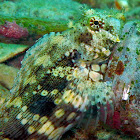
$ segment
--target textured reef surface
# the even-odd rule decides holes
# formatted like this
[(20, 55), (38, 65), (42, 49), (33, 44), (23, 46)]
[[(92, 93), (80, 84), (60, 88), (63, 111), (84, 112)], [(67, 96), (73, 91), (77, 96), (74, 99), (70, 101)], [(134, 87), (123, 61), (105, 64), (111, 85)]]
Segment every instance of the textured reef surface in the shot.
[[(122, 15), (118, 15), (105, 11), (89, 9), (90, 10), (83, 9), (80, 19), (74, 23), (70, 22), (67, 30), (62, 32), (51, 32), (45, 35), (37, 41), (37, 43), (29, 49), (21, 63), (22, 65), (14, 82), (14, 85), (8, 98), (1, 93), (0, 99), (0, 123), (1, 139), (21, 140), (38, 140), (77, 139), (96, 139), (97, 136), (101, 137), (99, 133), (97, 135), (94, 133), (99, 124), (109, 126), (120, 131), (130, 133), (137, 137), (133, 139), (139, 138), (140, 128), (140, 110), (139, 106), (140, 94), (139, 90), (140, 84), (139, 73), (140, 75), (140, 49), (140, 40), (137, 22), (127, 22), (125, 25), (121, 19), (124, 19)], [(70, 135), (69, 130), (74, 127), (75, 134)], [(107, 137), (106, 134), (106, 139), (114, 139)]]
[[(63, 31), (67, 29), (68, 29), (67, 24), (72, 20), (76, 20), (76, 19), (81, 17), (80, 7), (84, 6), (83, 5), (77, 2), (70, 0), (65, 1), (65, 0), (39, 0), (19, 0), (11, 1), (7, 0), (3, 2), (0, 2), (0, 24), (3, 25), (4, 25), (5, 21), (12, 22), (14, 21), (19, 25), (27, 28), (31, 36), (32, 35), (39, 35), (40, 37), (47, 33), (51, 32), (52, 31), (54, 32)], [(3, 41), (5, 39), (0, 39), (0, 41)], [(74, 6), (69, 6), (72, 5)]]

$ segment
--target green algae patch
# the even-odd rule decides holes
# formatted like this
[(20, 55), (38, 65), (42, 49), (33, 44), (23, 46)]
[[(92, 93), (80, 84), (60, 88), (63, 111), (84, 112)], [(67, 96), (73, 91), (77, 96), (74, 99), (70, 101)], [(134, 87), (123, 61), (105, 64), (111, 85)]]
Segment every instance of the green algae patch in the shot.
[(27, 28), (29, 33), (32, 34), (36, 34), (41, 35), (41, 36), (45, 34), (53, 31), (54, 32), (60, 32), (65, 30), (68, 29), (68, 21), (62, 20), (64, 21), (52, 21), (48, 19), (49, 20), (45, 19), (47, 20), (39, 18), (22, 17), (13, 17), (0, 15), (0, 23), (2, 26), (5, 22), (6, 21), (12, 22), (14, 21), (19, 25), (23, 27), (26, 27)]
[(0, 25), (2, 25), (6, 22), (5, 21), (13, 22), (14, 21), (19, 25), (23, 27), (26, 27), (31, 35), (34, 34), (40, 35), (41, 36), (45, 34), (53, 31), (54, 32), (60, 32), (65, 30), (69, 28), (68, 25), (70, 21), (75, 21), (81, 17), (82, 16), (82, 12), (81, 8), (83, 5), (77, 2), (70, 0), (64, 1), (66, 0), (55, 1), (47, 0), (41, 1), (43, 0), (33, 0), (35, 1), (27, 0), (20, 0), (22, 1), (12, 2), (10, 1), (0, 2)]

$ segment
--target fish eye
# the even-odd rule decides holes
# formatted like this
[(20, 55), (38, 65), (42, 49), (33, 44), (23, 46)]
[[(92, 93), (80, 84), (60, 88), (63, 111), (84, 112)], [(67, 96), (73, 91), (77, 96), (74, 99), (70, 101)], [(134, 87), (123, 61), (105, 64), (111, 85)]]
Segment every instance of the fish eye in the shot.
[(91, 17), (89, 22), (90, 26), (91, 29), (95, 31), (99, 31), (99, 29), (103, 28), (103, 27), (105, 23), (98, 17)]
[(98, 21), (94, 21), (95, 26), (96, 25), (99, 25), (99, 22)]

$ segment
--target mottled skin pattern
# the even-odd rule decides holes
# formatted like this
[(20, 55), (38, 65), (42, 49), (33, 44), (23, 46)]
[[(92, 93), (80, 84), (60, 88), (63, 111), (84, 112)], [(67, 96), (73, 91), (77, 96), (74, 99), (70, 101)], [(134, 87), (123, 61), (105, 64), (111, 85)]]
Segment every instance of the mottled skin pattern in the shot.
[(28, 50), (22, 63), (22, 66), (15, 81), (15, 85), (11, 91), (11, 95), (10, 99), (6, 99), (4, 103), (1, 107), (0, 122), (1, 120), (0, 129), (3, 133), (2, 137), (8, 138), (14, 140), (36, 140), (56, 140), (61, 138), (63, 134), (80, 121), (89, 109), (94, 112), (93, 108), (97, 107), (97, 120), (101, 116), (101, 112), (104, 114), (102, 118), (106, 121), (107, 105), (111, 105), (112, 107), (114, 95), (111, 89), (111, 85), (103, 80), (107, 61), (110, 56), (113, 45), (119, 41), (117, 31), (110, 23), (112, 18), (106, 15), (101, 15), (93, 10), (87, 10), (85, 14), (80, 22), (74, 25), (68, 30), (61, 33), (51, 33), (46, 35), (37, 42), (33, 47)]

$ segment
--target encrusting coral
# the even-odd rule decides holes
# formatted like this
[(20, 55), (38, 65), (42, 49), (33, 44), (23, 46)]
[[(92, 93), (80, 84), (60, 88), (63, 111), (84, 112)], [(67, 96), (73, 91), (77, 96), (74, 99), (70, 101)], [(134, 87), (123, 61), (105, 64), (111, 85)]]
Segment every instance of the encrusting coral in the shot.
[(3, 25), (0, 25), (0, 34), (2, 34), (4, 36), (9, 38), (13, 38), (18, 39), (28, 37), (28, 30), (25, 28), (23, 28), (16, 24), (16, 22), (7, 22)]

